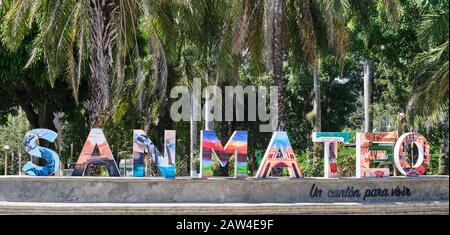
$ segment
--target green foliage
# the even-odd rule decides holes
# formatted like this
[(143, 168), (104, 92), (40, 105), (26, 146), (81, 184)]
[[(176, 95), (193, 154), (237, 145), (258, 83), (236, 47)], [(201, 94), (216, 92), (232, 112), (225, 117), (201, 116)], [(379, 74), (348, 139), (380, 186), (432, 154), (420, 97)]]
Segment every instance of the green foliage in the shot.
[[(397, 113), (409, 113), (408, 126), (426, 136), (432, 148), (433, 155), (429, 173), (437, 173), (439, 146), (443, 141), (448, 147), (448, 117), (444, 118), (448, 108), (448, 1), (442, 0), (431, 1), (383, 0), (300, 1), (288, 0), (285, 9), (285, 52), (282, 71), (286, 129), (305, 176), (323, 176), (322, 158), (314, 159), (313, 154), (322, 155), (322, 150), (311, 143), (312, 120), (309, 115), (313, 109), (313, 82), (310, 65), (320, 64), (322, 131), (347, 131), (353, 133), (363, 131), (362, 61), (370, 60), (374, 63), (373, 119), (375, 131), (391, 131), (397, 128)], [(204, 78), (203, 84), (269, 86), (273, 84), (272, 76), (266, 72), (266, 62), (272, 60), (270, 50), (273, 37), (265, 26), (269, 11), (262, 0), (233, 1), (213, 0), (171, 1), (126, 1), (120, 5), (114, 19), (114, 39), (111, 49), (114, 56), (108, 81), (109, 103), (103, 128), (114, 155), (120, 157), (131, 153), (132, 129), (145, 129), (160, 150), (164, 129), (177, 129), (177, 175), (190, 175), (190, 126), (188, 122), (171, 122), (169, 112), (171, 101), (168, 97), (170, 89), (178, 85), (191, 86), (194, 77)], [(1, 27), (0, 42), (0, 144), (16, 135), (18, 145), (24, 133), (11, 132), (11, 121), (13, 117), (21, 120), (28, 119), (30, 126), (50, 128), (54, 117), (45, 113), (57, 114), (62, 125), (61, 134), (62, 140), (61, 161), (72, 164), (78, 157), (88, 133), (88, 113), (92, 111), (86, 106), (92, 95), (88, 91), (91, 85), (89, 63), (94, 55), (89, 55), (93, 45), (88, 29), (89, 21), (88, 7), (81, 1), (4, 0), (0, 9)], [(249, 174), (254, 174), (258, 166), (255, 150), (264, 153), (272, 133), (259, 133), (259, 122), (216, 122), (216, 130), (221, 139), (228, 139), (232, 130), (249, 130)], [(339, 172), (342, 176), (353, 176), (355, 171), (355, 149), (340, 145), (338, 158)], [(214, 159), (213, 171), (216, 176), (230, 174), (234, 167), (221, 167)], [(195, 151), (195, 165), (199, 165), (198, 151)], [(202, 122), (197, 122), (198, 129), (202, 129)], [(33, 120), (33, 114), (42, 120)]]
[(356, 174), (356, 148), (354, 147), (344, 147), (342, 143), (339, 147), (337, 161), (338, 159), (338, 172), (340, 176), (345, 177), (354, 177)]
[(318, 163), (313, 163), (311, 159), (309, 159), (310, 153), (306, 152), (302, 153), (304, 154), (298, 155), (296, 156), (298, 161), (300, 165), (300, 168), (305, 178), (306, 177), (318, 177), (323, 176), (324, 172), (323, 173), (323, 168), (318, 169), (313, 166), (318, 165), (323, 166), (323, 161), (321, 157), (318, 161)]
[(22, 152), (23, 147), (22, 144), (23, 138), (29, 129), (29, 125), (24, 113), (19, 111), (18, 114), (13, 116), (8, 114), (7, 121), (4, 125), (0, 125), (0, 143), (2, 150), (4, 145), (9, 145), (10, 151), (14, 151), (15, 153)]
[[(28, 123), (24, 113), (19, 111), (17, 115), (8, 115), (6, 124), (0, 125), (0, 173), (3, 174), (5, 165), (4, 160), (4, 146), (8, 145), (9, 149), (6, 153), (8, 156), (8, 174), (18, 174), (19, 170), (19, 164), (18, 155), (21, 154), (22, 158), (22, 166), (29, 158), (27, 154), (23, 150), (22, 142), (24, 137), (26, 133), (29, 129)], [(12, 157), (13, 153), (15, 157), (14, 162), (12, 162)]]
[(426, 175), (438, 175), (439, 173), (439, 154), (435, 153), (437, 154), (429, 154), (431, 155), (430, 164), (427, 169)]

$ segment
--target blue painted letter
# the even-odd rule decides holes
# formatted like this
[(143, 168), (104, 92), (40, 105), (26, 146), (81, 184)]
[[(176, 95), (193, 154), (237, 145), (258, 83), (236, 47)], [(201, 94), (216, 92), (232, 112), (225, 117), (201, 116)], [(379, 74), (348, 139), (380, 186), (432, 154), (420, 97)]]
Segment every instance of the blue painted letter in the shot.
[(43, 158), (47, 161), (47, 165), (43, 166), (38, 166), (34, 164), (29, 161), (24, 165), (22, 169), (27, 175), (40, 176), (45, 176), (49, 175), (54, 174), (58, 171), (59, 167), (60, 161), (58, 154), (54, 151), (48, 148), (42, 147), (37, 144), (38, 139), (44, 139), (50, 142), (52, 142), (56, 139), (57, 135), (55, 132), (47, 129), (35, 129), (26, 133), (23, 143), (24, 148), (27, 153), (33, 156)]

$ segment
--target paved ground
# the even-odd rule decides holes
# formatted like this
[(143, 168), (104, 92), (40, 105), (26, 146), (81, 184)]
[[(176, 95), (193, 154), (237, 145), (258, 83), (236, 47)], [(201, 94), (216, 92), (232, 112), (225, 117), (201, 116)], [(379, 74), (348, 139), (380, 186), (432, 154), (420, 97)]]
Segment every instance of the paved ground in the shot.
[(449, 201), (417, 202), (371, 203), (261, 203), (257, 204), (237, 203), (172, 203), (45, 203), (23, 202), (8, 202), (0, 201), (0, 214), (87, 214), (91, 215), (110, 214), (142, 214), (165, 215), (177, 214), (186, 215), (216, 214), (223, 215), (227, 215), (231, 214), (236, 215), (301, 214), (352, 214), (356, 215), (365, 214), (376, 214), (380, 215), (387, 214), (449, 214)]

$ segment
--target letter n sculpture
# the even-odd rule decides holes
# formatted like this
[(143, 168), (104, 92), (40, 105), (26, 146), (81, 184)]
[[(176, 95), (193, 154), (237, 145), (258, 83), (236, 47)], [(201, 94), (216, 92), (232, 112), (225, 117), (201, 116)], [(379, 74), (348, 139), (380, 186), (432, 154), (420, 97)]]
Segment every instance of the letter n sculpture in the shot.
[(175, 178), (176, 170), (175, 152), (176, 148), (176, 130), (165, 130), (164, 151), (164, 156), (160, 152), (152, 142), (145, 134), (144, 130), (133, 130), (133, 176), (141, 177), (145, 176), (144, 165), (145, 152), (151, 156), (152, 161), (156, 164), (162, 176), (166, 178)]

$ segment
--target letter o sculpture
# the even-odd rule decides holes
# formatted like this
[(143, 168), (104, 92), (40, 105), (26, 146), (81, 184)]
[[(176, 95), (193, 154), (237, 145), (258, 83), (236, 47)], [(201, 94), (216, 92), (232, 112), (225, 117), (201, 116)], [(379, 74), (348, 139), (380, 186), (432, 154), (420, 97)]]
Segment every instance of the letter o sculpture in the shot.
[[(394, 161), (397, 168), (403, 175), (410, 176), (415, 176), (424, 175), (428, 166), (430, 162), (430, 149), (426, 138), (421, 135), (417, 133), (405, 133), (398, 139), (395, 145), (394, 150)], [(418, 157), (417, 161), (415, 165), (411, 167), (407, 160), (407, 148), (412, 142), (417, 146), (418, 152)]]

